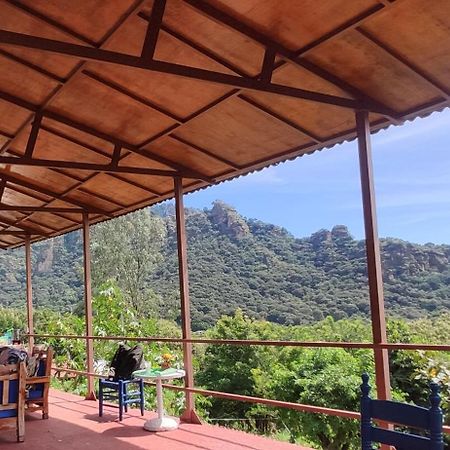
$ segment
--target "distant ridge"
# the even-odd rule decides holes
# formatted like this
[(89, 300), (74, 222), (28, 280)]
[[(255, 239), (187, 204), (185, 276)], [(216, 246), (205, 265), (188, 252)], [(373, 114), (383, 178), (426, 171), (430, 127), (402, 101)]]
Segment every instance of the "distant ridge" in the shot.
[[(353, 239), (346, 226), (338, 224), (330, 230), (320, 230), (308, 237), (298, 239), (283, 228), (241, 216), (234, 208), (220, 201), (215, 201), (211, 209), (186, 209), (190, 287), (193, 329), (200, 330), (210, 326), (223, 314), (233, 313), (238, 306), (251, 316), (285, 324), (310, 323), (329, 315), (337, 319), (356, 316), (368, 317), (369, 312), (364, 241)], [(390, 317), (399, 316), (412, 319), (450, 309), (450, 246), (430, 244), (420, 245), (390, 238), (381, 240), (387, 310)], [(73, 233), (33, 246), (34, 294), (36, 304), (60, 310), (73, 310), (82, 298), (81, 265), (81, 244), (79, 234)], [(169, 310), (177, 311), (178, 289), (174, 208), (172, 204), (166, 203), (153, 208), (153, 212), (164, 219), (168, 232), (163, 262), (147, 282), (160, 297), (162, 314)], [(22, 250), (0, 252), (0, 305), (15, 306), (24, 304), (24, 271)]]

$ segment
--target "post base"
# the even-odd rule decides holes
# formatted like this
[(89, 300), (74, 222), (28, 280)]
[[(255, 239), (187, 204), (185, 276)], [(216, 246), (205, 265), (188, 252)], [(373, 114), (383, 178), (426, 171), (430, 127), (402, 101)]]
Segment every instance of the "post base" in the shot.
[(161, 418), (156, 418), (146, 421), (144, 425), (144, 430), (154, 432), (169, 431), (177, 429), (179, 425), (179, 420), (175, 418), (166, 416)]
[(183, 422), (195, 424), (202, 424), (202, 422), (195, 410), (185, 410), (180, 419)]
[(97, 400), (96, 393), (94, 391), (90, 391), (92, 392), (87, 393), (85, 397), (85, 401), (86, 400), (96, 401)]

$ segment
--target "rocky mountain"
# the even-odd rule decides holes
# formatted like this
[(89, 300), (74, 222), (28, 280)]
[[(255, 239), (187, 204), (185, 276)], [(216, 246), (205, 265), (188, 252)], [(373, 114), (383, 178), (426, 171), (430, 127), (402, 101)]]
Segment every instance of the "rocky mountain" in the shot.
[[(222, 314), (234, 312), (238, 306), (249, 315), (284, 324), (296, 324), (317, 321), (328, 315), (338, 318), (357, 316), (368, 317), (369, 309), (364, 241), (354, 239), (344, 225), (337, 225), (331, 230), (320, 230), (308, 237), (298, 239), (283, 228), (256, 220), (244, 218), (232, 207), (217, 200), (211, 209), (186, 211), (187, 223), (189, 270), (193, 329), (206, 329)], [(433, 244), (419, 245), (397, 239), (381, 239), (386, 303), (388, 314), (412, 319), (450, 309), (450, 246)], [(58, 309), (70, 309), (82, 298), (81, 245), (79, 233), (72, 234), (33, 246), (34, 268), (34, 291), (37, 304), (51, 306)], [(178, 289), (174, 209), (171, 204), (154, 207), (153, 212), (164, 219), (168, 232), (162, 262), (156, 272), (149, 277), (148, 285), (159, 295), (162, 313), (170, 309), (164, 305), (176, 305)], [(24, 302), (18, 292), (24, 292), (23, 271), (20, 251), (0, 253), (0, 273), (5, 281), (0, 286), (0, 304), (9, 305)]]

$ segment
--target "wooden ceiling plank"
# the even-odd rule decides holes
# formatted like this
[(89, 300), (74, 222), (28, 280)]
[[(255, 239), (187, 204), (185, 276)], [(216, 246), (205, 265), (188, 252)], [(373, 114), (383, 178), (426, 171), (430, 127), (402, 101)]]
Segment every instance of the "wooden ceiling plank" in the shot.
[(103, 195), (99, 193), (98, 192), (94, 193), (90, 190), (89, 189), (84, 187), (83, 184), (98, 175), (100, 174), (96, 173), (88, 180), (85, 180), (82, 184), (81, 182), (80, 186), (75, 189), (86, 194), (94, 196), (102, 200), (116, 205), (116, 208), (123, 208), (127, 206), (123, 203), (117, 200), (111, 201), (110, 196)]
[(356, 27), (355, 30), (362, 36), (363, 36), (371, 42), (394, 58), (396, 60), (407, 67), (436, 90), (440, 94), (446, 99), (450, 99), (450, 92), (436, 80), (434, 79), (424, 71), (419, 68), (398, 52), (375, 36), (371, 33), (361, 27)]
[(0, 223), (2, 223), (12, 227), (21, 229), (25, 233), (44, 236), (46, 236), (49, 234), (43, 233), (33, 228), (29, 227), (25, 225), (16, 224), (15, 222), (3, 217), (0, 217)]
[(45, 225), (38, 221), (30, 217), (26, 218), (27, 222), (34, 224), (40, 227), (49, 229), (52, 232), (56, 232), (59, 230), (53, 226), (52, 226), (47, 223)]
[(50, 197), (61, 200), (65, 202), (84, 209), (88, 212), (96, 213), (101, 214), (106, 216), (110, 216), (110, 213), (102, 210), (98, 208), (92, 207), (81, 202), (64, 197), (64, 194), (59, 194), (51, 190), (34, 184), (28, 181), (23, 180), (9, 173), (7, 174), (2, 172), (0, 175), (1, 178), (5, 180), (9, 183), (16, 184), (41, 193)]
[(15, 136), (5, 131), (1, 130), (0, 131), (0, 135), (8, 139), (11, 139)]
[(257, 109), (269, 115), (299, 131), (304, 134), (316, 143), (320, 143), (324, 141), (313, 133), (279, 114), (269, 108), (246, 96), (241, 94), (237, 96), (242, 100), (253, 106)]
[(129, 179), (123, 176), (113, 173), (108, 174), (108, 175), (121, 181), (126, 182), (136, 187), (146, 191), (156, 196), (160, 196), (162, 194), (161, 193), (142, 184)]
[[(47, 202), (48, 200), (47, 201), (48, 196), (45, 196), (45, 198), (42, 197), (42, 194), (36, 192), (23, 189), (21, 187), (11, 184), (7, 184), (7, 188), (21, 194), (37, 200), (43, 202)], [(49, 200), (53, 202), (53, 199)]]
[(49, 133), (66, 140), (86, 149), (101, 155), (109, 158), (111, 156), (109, 152), (100, 149), (92, 145), (86, 143), (76, 138), (58, 130), (52, 128), (45, 125), (41, 125), (41, 129)]
[(37, 11), (28, 5), (23, 4), (13, 0), (6, 0), (8, 4), (35, 18), (72, 38), (84, 42), (84, 43), (93, 47), (97, 47), (97, 43), (69, 28), (64, 25)]
[(88, 70), (83, 70), (83, 74), (96, 81), (140, 103), (165, 115), (173, 120), (178, 123), (183, 123), (183, 118), (180, 117), (172, 113), (168, 110), (143, 97), (138, 95), (122, 86), (112, 81), (108, 80), (101, 76)]
[(55, 81), (60, 84), (64, 83), (64, 79), (50, 72), (43, 68), (9, 52), (2, 48), (0, 50), (0, 55), (4, 56), (4, 57), (16, 62), (41, 74), (53, 81)]
[(0, 232), (0, 236), (7, 236), (7, 235), (23, 237), (24, 239), (27, 235), (28, 234), (24, 232), (11, 230), (12, 231), (5, 230), (1, 230)]
[[(162, 30), (176, 39), (195, 50), (202, 54), (238, 75), (245, 77), (250, 77), (250, 74), (224, 59), (220, 56), (203, 46), (195, 42), (177, 31), (174, 30), (168, 26), (163, 24), (160, 29)], [(144, 15), (138, 15), (146, 20), (148, 18)]]
[(169, 137), (178, 141), (192, 148), (197, 151), (217, 160), (227, 165), (232, 168), (237, 169), (241, 168), (240, 167), (240, 166), (230, 160), (227, 159), (210, 151), (190, 142), (187, 140), (174, 134), (170, 134)]
[[(339, 26), (315, 40), (306, 45), (294, 52), (296, 56), (301, 56), (321, 45), (331, 39), (338, 37), (344, 33), (350, 30), (355, 28), (382, 11), (386, 10), (387, 5), (378, 4), (371, 7), (364, 11), (360, 14), (345, 22)], [(279, 64), (286, 64), (282, 60)]]

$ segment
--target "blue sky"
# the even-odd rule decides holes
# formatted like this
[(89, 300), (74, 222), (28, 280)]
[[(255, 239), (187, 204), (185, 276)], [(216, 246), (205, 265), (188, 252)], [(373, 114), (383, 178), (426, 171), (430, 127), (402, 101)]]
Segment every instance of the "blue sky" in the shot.
[[(186, 206), (199, 208), (210, 207), (213, 200), (220, 199), (234, 206), (242, 215), (282, 226), (299, 237), (308, 235), (322, 228), (330, 228), (337, 224), (345, 224), (356, 238), (363, 238), (363, 225), (359, 173), (356, 142), (350, 142), (288, 162), (199, 192), (187, 195), (185, 201)], [(414, 242), (450, 243), (450, 109), (397, 127), (391, 127), (372, 136), (372, 143), (380, 236), (397, 237)]]

